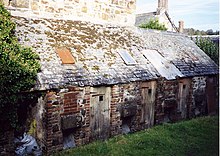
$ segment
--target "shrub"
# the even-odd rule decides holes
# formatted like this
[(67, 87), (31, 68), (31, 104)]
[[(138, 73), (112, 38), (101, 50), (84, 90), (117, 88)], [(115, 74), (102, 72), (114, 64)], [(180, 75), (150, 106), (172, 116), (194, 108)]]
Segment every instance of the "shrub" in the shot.
[(160, 24), (158, 19), (151, 19), (150, 21), (140, 25), (139, 27), (141, 28), (150, 29), (154, 29), (166, 31), (167, 29), (164, 24)]
[(219, 47), (218, 43), (214, 43), (210, 38), (206, 38), (198, 37), (196, 38), (196, 42), (195, 42), (200, 49), (202, 49), (215, 63), (219, 65)]
[(11, 21), (10, 13), (6, 10), (2, 4), (0, 4), (0, 119), (1, 129), (4, 129), (4, 127), (16, 127), (17, 119), (17, 115), (18, 101), (22, 99), (22, 92), (27, 92), (34, 86), (36, 79), (37, 73), (40, 69), (39, 59), (38, 55), (32, 52), (31, 48), (27, 48), (23, 47), (19, 44), (14, 32), (15, 32), (15, 23)]

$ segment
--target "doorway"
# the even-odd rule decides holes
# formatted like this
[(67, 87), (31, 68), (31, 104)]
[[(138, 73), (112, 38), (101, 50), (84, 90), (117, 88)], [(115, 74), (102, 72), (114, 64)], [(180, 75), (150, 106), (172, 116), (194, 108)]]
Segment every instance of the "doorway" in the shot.
[(108, 138), (110, 133), (109, 128), (110, 130), (110, 105), (111, 97), (110, 99), (111, 88), (109, 87), (95, 87), (91, 88), (91, 95), (90, 100), (91, 98), (90, 105), (90, 126), (92, 138), (92, 140), (100, 139), (103, 140)]

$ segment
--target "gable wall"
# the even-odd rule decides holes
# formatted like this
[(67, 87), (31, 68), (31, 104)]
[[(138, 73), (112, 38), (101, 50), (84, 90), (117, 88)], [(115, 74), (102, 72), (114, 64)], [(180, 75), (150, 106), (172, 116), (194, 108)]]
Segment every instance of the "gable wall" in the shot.
[(163, 13), (163, 14), (158, 16), (159, 23), (164, 24), (167, 29), (167, 31), (176, 32), (173, 27), (171, 23), (165, 13)]
[(149, 20), (154, 20), (158, 19), (160, 24), (164, 24), (167, 29), (167, 31), (176, 32), (173, 27), (165, 13), (164, 12), (158, 15), (155, 15), (156, 13), (149, 14), (145, 13), (136, 15), (136, 21), (135, 25), (138, 26), (145, 23), (151, 21)]

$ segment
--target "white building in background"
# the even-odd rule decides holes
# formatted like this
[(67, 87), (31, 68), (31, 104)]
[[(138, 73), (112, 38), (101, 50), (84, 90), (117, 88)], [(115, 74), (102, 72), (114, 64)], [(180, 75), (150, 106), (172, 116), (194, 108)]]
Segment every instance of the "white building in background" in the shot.
[(136, 20), (135, 25), (138, 26), (151, 20), (152, 19), (158, 19), (161, 24), (164, 24), (168, 31), (177, 32), (183, 32), (184, 21), (179, 21), (179, 27), (176, 27), (172, 20), (171, 19), (168, 12), (168, 0), (158, 0), (158, 9), (157, 7), (156, 11), (152, 12), (137, 14), (136, 16)]

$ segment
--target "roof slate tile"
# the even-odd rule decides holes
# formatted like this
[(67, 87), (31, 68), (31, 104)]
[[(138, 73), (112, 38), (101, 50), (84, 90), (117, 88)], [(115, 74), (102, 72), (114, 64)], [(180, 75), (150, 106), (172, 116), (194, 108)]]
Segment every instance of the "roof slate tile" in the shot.
[[(218, 74), (218, 66), (200, 49), (196, 46), (194, 42), (187, 37), (177, 33), (165, 32), (150, 30), (145, 30), (134, 27), (127, 27), (105, 24), (104, 25), (78, 21), (51, 19), (28, 19), (21, 17), (13, 17), (13, 19), (17, 24), (16, 33), (21, 43), (27, 46), (31, 46), (40, 56), (42, 71), (38, 75), (38, 81), (35, 89), (43, 89), (58, 88), (73, 85), (77, 85), (82, 86), (109, 85), (121, 83), (128, 83), (134, 81), (141, 81), (154, 80), (161, 76), (152, 63), (143, 56), (142, 51), (147, 50), (155, 50), (169, 63), (175, 65), (183, 75), (183, 77), (216, 74)], [(56, 47), (68, 47), (75, 59), (75, 64), (64, 65), (56, 53)], [(137, 63), (138, 64), (127, 66), (118, 53), (120, 49), (129, 52)]]

